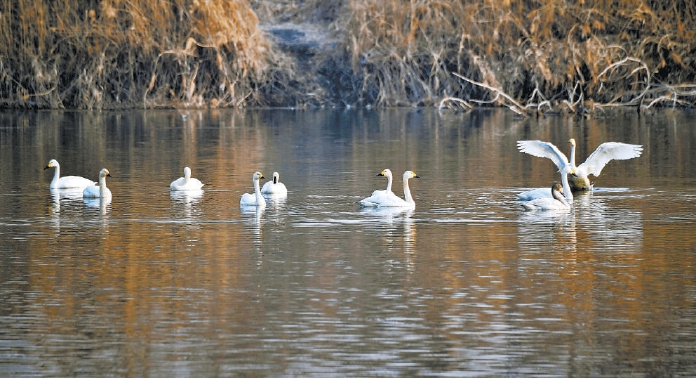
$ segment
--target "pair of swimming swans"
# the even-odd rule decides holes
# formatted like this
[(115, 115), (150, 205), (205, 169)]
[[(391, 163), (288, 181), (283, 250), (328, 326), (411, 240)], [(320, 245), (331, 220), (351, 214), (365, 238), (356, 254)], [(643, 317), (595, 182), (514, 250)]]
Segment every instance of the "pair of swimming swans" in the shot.
[(415, 203), (411, 194), (408, 182), (409, 179), (414, 178), (421, 178), (412, 171), (405, 171), (403, 175), (403, 186), (405, 199), (402, 199), (394, 194), (391, 189), (393, 177), (392, 173), (389, 169), (385, 169), (377, 175), (387, 177), (388, 181), (386, 190), (375, 190), (370, 197), (363, 199), (358, 202), (362, 207), (398, 207), (415, 209)]
[(576, 167), (576, 144), (575, 139), (571, 138), (568, 142), (571, 146), (570, 160), (554, 145), (548, 142), (537, 140), (518, 141), (517, 144), (519, 150), (534, 156), (546, 158), (552, 160), (561, 173), (566, 166), (570, 166), (572, 170), (568, 171), (570, 183), (570, 189), (573, 191), (591, 191), (593, 187), (588, 175), (599, 176), (606, 164), (612, 160), (625, 160), (639, 157), (642, 153), (643, 147), (639, 145), (616, 142), (607, 142), (603, 143), (580, 165)]
[(60, 177), (60, 165), (57, 160), (53, 159), (52, 158), (44, 169), (53, 168), (55, 169), (54, 176), (49, 186), (50, 190), (69, 189), (75, 190), (79, 189), (83, 189), (82, 193), (84, 198), (91, 198), (110, 199), (112, 196), (111, 192), (106, 185), (106, 177), (111, 177), (109, 171), (105, 168), (100, 171), (98, 183), (80, 176), (66, 176)]
[(254, 189), (254, 193), (244, 193), (240, 200), (240, 206), (245, 207), (249, 206), (264, 207), (266, 206), (266, 200), (263, 195), (273, 198), (280, 199), (287, 197), (287, 187), (282, 183), (280, 181), (278, 172), (274, 172), (272, 181), (266, 182), (262, 189), (260, 186), (260, 180), (265, 178), (262, 173), (257, 171), (252, 176), (252, 180)]

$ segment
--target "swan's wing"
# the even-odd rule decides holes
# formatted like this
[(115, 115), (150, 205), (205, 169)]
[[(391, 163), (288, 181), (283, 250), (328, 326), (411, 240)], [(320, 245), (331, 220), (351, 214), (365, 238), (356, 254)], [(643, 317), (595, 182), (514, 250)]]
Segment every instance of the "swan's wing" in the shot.
[(553, 161), (560, 171), (568, 164), (568, 159), (556, 146), (548, 142), (537, 140), (527, 140), (525, 141), (518, 141), (517, 146), (520, 151), (537, 157), (547, 158)]
[(591, 174), (595, 176), (599, 176), (602, 170), (607, 163), (612, 160), (626, 160), (641, 156), (643, 148), (641, 145), (628, 144), (616, 142), (605, 142), (598, 147), (587, 159), (587, 160), (578, 167), (578, 171), (586, 174)]
[(406, 202), (402, 199), (394, 194), (393, 192), (384, 190), (375, 190), (371, 196), (366, 198), (359, 201), (358, 202), (361, 206), (366, 207), (384, 207), (401, 206)]
[(543, 187), (516, 194), (516, 197), (520, 200), (524, 201), (528, 201), (540, 198), (552, 198), (551, 192), (548, 187)]

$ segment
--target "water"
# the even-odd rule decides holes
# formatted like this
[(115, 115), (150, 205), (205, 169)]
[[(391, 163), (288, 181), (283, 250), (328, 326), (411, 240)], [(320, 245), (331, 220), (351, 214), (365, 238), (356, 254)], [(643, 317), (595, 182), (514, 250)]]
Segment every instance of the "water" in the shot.
[[(233, 110), (187, 111), (164, 110), (123, 112), (0, 112), (0, 368), (0, 376), (96, 376), (337, 375), (342, 376), (639, 375), (694, 375), (696, 371), (696, 215), (696, 153), (696, 120), (691, 112), (662, 111), (647, 115), (619, 111), (584, 120), (558, 116), (524, 120), (505, 110), (462, 113), (431, 110), (355, 110), (347, 111)], [(577, 140), (580, 162), (601, 142), (613, 140), (645, 145), (644, 155), (634, 160), (610, 162), (597, 180), (595, 193), (576, 196), (574, 211), (564, 213), (524, 212), (513, 194), (559, 180), (552, 162), (516, 152), (516, 140), (539, 139), (553, 142), (566, 152), (571, 136)], [(361, 209), (355, 202), (386, 186), (385, 179), (374, 176), (385, 168), (416, 171), (422, 178), (409, 182), (417, 204), (416, 211), (373, 211)], [(61, 162), (61, 174), (95, 178), (102, 167), (110, 169), (111, 204), (85, 203), (81, 197), (47, 190), (53, 171), (42, 169), (52, 157)], [(258, 169), (268, 178), (277, 170), (290, 192), (288, 200), (270, 204), (263, 212), (240, 210), (240, 194), (251, 191), (251, 174)], [(186, 165), (206, 184), (201, 195), (170, 195), (168, 183), (181, 176)], [(395, 179), (394, 192), (401, 194), (400, 178)]]

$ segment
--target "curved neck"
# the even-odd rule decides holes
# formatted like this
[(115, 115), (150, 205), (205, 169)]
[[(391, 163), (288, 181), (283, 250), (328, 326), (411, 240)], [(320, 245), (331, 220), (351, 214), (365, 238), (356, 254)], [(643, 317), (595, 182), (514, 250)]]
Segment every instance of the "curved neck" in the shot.
[(564, 172), (561, 176), (563, 189), (563, 193), (567, 201), (573, 201), (573, 195), (569, 184), (568, 177), (569, 173), (568, 173)]
[(552, 192), (553, 199), (557, 200), (563, 204), (567, 207), (570, 207), (569, 203), (566, 200), (558, 191), (554, 190)]
[(54, 176), (51, 183), (52, 184), (51, 186), (57, 185), (60, 175), (60, 166), (56, 164), (55, 169)]
[(265, 203), (265, 201), (264, 201), (260, 190), (260, 186), (259, 179), (255, 177), (253, 181), (254, 189), (256, 200), (257, 205), (263, 202)]
[(104, 196), (106, 191), (106, 176), (104, 175), (100, 175), (99, 180), (100, 196)]
[(405, 201), (410, 204), (415, 204), (415, 203), (412, 197), (409, 186), (409, 180), (408, 178), (404, 178), (403, 183), (404, 191)]

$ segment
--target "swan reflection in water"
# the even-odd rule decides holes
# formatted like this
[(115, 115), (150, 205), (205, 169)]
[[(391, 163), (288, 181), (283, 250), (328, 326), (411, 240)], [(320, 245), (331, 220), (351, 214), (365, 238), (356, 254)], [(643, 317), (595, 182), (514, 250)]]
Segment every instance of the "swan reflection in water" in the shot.
[(257, 247), (260, 248), (262, 241), (262, 218), (266, 208), (265, 206), (241, 206), (241, 214), (245, 224), (252, 230), (254, 237), (254, 241)]
[[(404, 264), (408, 273), (411, 274), (415, 272), (415, 264), (414, 259), (416, 252), (415, 242), (416, 240), (416, 229), (413, 217), (415, 210), (411, 208), (399, 207), (361, 207), (360, 214), (366, 217), (369, 221), (368, 225), (376, 226), (379, 230), (380, 235), (385, 239), (385, 244), (390, 249), (398, 249), (399, 245), (398, 241), (401, 240), (401, 244), (404, 256)], [(399, 233), (401, 225), (403, 229), (403, 233)]]
[(204, 191), (200, 189), (196, 190), (191, 190), (179, 191), (175, 190), (170, 192), (170, 198), (173, 204), (183, 211), (183, 217), (187, 218), (191, 218), (199, 215), (199, 209), (196, 205), (203, 199)]
[(111, 197), (105, 198), (95, 198), (83, 197), (83, 201), (85, 205), (88, 209), (99, 209), (100, 215), (106, 215), (110, 207), (112, 201)]

